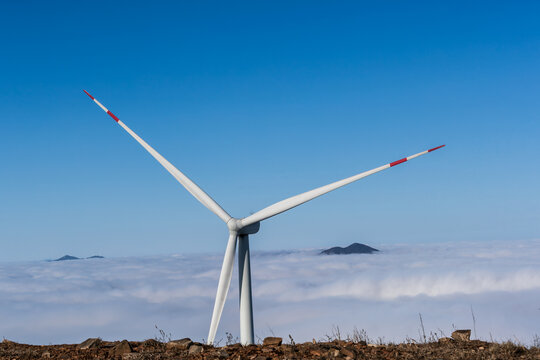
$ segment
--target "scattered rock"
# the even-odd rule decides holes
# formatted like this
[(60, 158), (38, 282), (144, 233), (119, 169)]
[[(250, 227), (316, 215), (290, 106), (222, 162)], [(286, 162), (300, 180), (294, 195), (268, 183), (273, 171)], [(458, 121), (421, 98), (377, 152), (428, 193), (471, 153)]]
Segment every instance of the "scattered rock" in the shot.
[(198, 354), (203, 352), (204, 351), (204, 347), (200, 345), (194, 344), (189, 347), (189, 354)]
[(219, 349), (218, 356), (220, 358), (225, 358), (229, 357), (229, 353), (226, 350), (222, 349), (220, 351)]
[(141, 344), (144, 346), (155, 347), (162, 343), (154, 339), (147, 339)]
[(356, 355), (354, 351), (350, 349), (344, 348), (341, 350), (341, 354), (347, 358), (355, 358)]
[(190, 339), (188, 338), (184, 338), (182, 339), (169, 341), (167, 344), (167, 347), (172, 347), (179, 348), (185, 350), (189, 348), (193, 343), (194, 342)]
[[(175, 347), (171, 348), (160, 342), (153, 340), (142, 342), (115, 341), (117, 342), (101, 341), (99, 347), (89, 350), (80, 348), (80, 344), (44, 345), (26, 345), (0, 340), (0, 360), (13, 360), (17, 359), (34, 360), (114, 360), (147, 360), (151, 359), (170, 360), (188, 359), (211, 360), (280, 360), (303, 359), (350, 360), (357, 359), (370, 360), (393, 359), (419, 359), (450, 360), (469, 359), (540, 360), (540, 348), (519, 346), (511, 343), (491, 343), (477, 340), (465, 341), (457, 341), (452, 338), (447, 338), (436, 343), (372, 344), (370, 348), (355, 342), (337, 340), (317, 343), (308, 342), (294, 345), (284, 344), (280, 346), (265, 346), (259, 345), (243, 346), (239, 344), (222, 347), (215, 347), (195, 342), (186, 351)], [(182, 339), (186, 344), (191, 341)], [(183, 343), (177, 339), (175, 343)]]
[(453, 332), (451, 336), (454, 340), (461, 341), (470, 341), (471, 330), (469, 329), (465, 330), (457, 330)]
[(122, 360), (137, 360), (141, 358), (141, 354), (135, 353), (126, 353), (122, 355)]
[(81, 343), (77, 346), (80, 349), (88, 349), (97, 348), (101, 345), (101, 341), (102, 342), (100, 338), (88, 338), (88, 339)]
[(102, 348), (107, 348), (107, 349), (115, 347), (118, 343), (119, 342), (102, 341), (99, 347)]
[(454, 339), (447, 337), (441, 337), (443, 338), (439, 338), (438, 343), (443, 344), (451, 343), (451, 342), (455, 341)]
[(127, 353), (131, 353), (134, 351), (133, 350), (130, 344), (127, 340), (123, 340), (112, 348), (114, 355), (122, 355)]
[(146, 339), (141, 345), (143, 349), (156, 349), (162, 347), (164, 344), (154, 339)]
[(280, 337), (266, 337), (263, 341), (263, 346), (280, 346), (282, 343), (282, 338)]

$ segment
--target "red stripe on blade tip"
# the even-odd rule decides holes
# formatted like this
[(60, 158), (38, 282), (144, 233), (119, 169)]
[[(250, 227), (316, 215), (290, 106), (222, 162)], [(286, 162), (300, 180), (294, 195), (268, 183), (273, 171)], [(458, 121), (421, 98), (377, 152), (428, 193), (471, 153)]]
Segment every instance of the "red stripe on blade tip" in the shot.
[(441, 146), (436, 147), (428, 150), (428, 152), (430, 152), (434, 151), (443, 147), (445, 147), (445, 145), (441, 145)]
[(390, 162), (390, 167), (392, 167), (396, 165), (400, 164), (407, 161), (407, 158), (402, 158), (402, 159), (395, 161), (391, 163)]
[(114, 115), (111, 111), (107, 111), (108, 116), (109, 114), (117, 123), (119, 120), (119, 118)]
[(94, 100), (94, 97), (87, 92), (87, 91), (83, 89), (84, 92), (93, 100)]

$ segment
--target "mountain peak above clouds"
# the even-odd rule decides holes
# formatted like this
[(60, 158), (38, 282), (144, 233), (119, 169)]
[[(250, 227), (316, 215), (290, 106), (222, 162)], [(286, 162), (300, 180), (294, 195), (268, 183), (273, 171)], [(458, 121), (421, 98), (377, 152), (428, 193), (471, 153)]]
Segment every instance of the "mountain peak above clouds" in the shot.
[(54, 260), (47, 260), (50, 261), (60, 261), (75, 260), (94, 259), (101, 259), (105, 257), (98, 255), (91, 256), (86, 258), (81, 258), (70, 255), (66, 255)]
[(357, 254), (369, 254), (380, 251), (364, 244), (354, 243), (344, 248), (342, 247), (333, 247), (327, 250), (323, 250), (320, 254), (333, 255)]

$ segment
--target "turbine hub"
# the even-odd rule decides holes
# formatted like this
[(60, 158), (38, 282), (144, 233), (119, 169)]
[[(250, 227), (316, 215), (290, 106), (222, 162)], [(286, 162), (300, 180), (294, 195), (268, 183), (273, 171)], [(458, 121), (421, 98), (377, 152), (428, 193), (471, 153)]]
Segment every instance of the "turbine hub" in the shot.
[(234, 218), (230, 218), (227, 223), (227, 227), (228, 227), (230, 232), (233, 232), (238, 233), (238, 232), (241, 228), (240, 222), (239, 219)]
[(240, 219), (232, 218), (226, 223), (231, 233), (233, 232), (239, 235), (243, 235), (254, 234), (258, 232), (260, 228), (260, 222), (258, 222), (242, 227), (242, 225)]

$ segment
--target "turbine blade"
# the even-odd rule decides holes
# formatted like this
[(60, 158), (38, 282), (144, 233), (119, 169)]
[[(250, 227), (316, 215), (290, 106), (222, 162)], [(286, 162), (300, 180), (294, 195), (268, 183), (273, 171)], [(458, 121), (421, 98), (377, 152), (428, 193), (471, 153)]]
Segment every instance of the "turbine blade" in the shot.
[(226, 223), (231, 219), (231, 216), (214, 200), (189, 178), (175, 167), (163, 157), (129, 128), (116, 116), (85, 90), (83, 90), (91, 99), (109, 115), (141, 145), (172, 175), (176, 178), (178, 182), (200, 202), (219, 217)]
[(442, 145), (437, 147), (424, 151), (379, 167), (321, 187), (312, 190), (289, 198), (269, 206), (239, 221), (242, 227), (264, 220), (293, 208), (336, 189), (344, 186), (368, 176), (402, 163), (446, 146)]
[(235, 257), (237, 240), (237, 233), (230, 233), (230, 234), (223, 262), (219, 280), (213, 312), (209, 332), (207, 343), (208, 345), (212, 345), (214, 343), (215, 337), (221, 316), (231, 281)]

